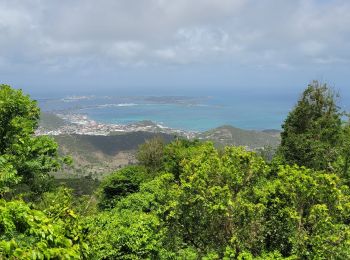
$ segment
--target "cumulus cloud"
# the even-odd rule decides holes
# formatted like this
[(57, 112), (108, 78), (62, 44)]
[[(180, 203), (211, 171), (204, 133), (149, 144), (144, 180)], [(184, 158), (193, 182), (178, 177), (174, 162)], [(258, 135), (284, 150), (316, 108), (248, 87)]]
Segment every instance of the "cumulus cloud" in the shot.
[(195, 63), (219, 63), (224, 62), (238, 65), (261, 66), (269, 65), (284, 69), (302, 65), (349, 63), (350, 56), (350, 2), (346, 0), (299, 0), (295, 1), (255, 0), (105, 0), (98, 1), (88, 0), (54, 0), (50, 1), (40, 0), (27, 1), (11, 0), (2, 0), (0, 4), (0, 67), (22, 64), (26, 66), (47, 66), (56, 70), (85, 66), (89, 64), (101, 64), (105, 66), (133, 66), (137, 65), (150, 66), (184, 65)]

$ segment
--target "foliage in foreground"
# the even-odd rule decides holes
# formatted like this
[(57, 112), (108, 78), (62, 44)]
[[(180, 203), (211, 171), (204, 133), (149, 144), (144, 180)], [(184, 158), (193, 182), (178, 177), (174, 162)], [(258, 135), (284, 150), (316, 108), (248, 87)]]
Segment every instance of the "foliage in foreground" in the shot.
[[(48, 137), (34, 137), (33, 132), (37, 123), (37, 106), (27, 97), (7, 86), (1, 86), (0, 107), (1, 144), (0, 157), (0, 201), (0, 258), (19, 259), (350, 259), (350, 207), (349, 172), (350, 126), (339, 124), (339, 112), (332, 102), (332, 97), (324, 86), (308, 87), (299, 104), (286, 120), (284, 127), (283, 140), (277, 156), (269, 163), (257, 154), (238, 147), (228, 147), (219, 151), (211, 143), (178, 139), (166, 146), (160, 139), (151, 140), (141, 146), (138, 155), (141, 165), (128, 167), (111, 174), (101, 184), (95, 196), (75, 198), (69, 190), (60, 188), (46, 193), (41, 178), (59, 167), (60, 159), (57, 155), (57, 145)], [(37, 198), (30, 204), (7, 195), (24, 183), (35, 193)], [(310, 137), (315, 139), (304, 143)], [(296, 127), (302, 126), (302, 131)]]
[(50, 189), (48, 172), (57, 170), (64, 160), (58, 156), (58, 145), (50, 138), (46, 136), (35, 137), (34, 132), (38, 125), (40, 111), (37, 105), (36, 101), (31, 100), (29, 96), (23, 94), (21, 90), (16, 90), (6, 85), (0, 85), (0, 186), (0, 197), (10, 190), (13, 192), (14, 185), (22, 184), (26, 190), (37, 195)]
[(85, 253), (87, 245), (81, 242), (79, 230), (74, 222), (76, 217), (73, 212), (67, 209), (64, 213), (64, 217), (57, 218), (57, 216), (50, 217), (42, 211), (32, 209), (25, 202), (16, 200), (9, 202), (0, 199), (0, 256), (9, 259), (80, 259)]
[(253, 257), (265, 257), (269, 254), (278, 257), (311, 258), (315, 259), (330, 258), (344, 259), (350, 257), (350, 228), (348, 224), (350, 217), (350, 204), (349, 189), (337, 175), (296, 166), (280, 166), (275, 172), (258, 156), (241, 148), (229, 147), (220, 155), (210, 142), (196, 146), (193, 156), (182, 161), (180, 180), (177, 182), (173, 174), (160, 172), (157, 178), (141, 184), (139, 191), (124, 196), (116, 202), (113, 208), (87, 220), (92, 237), (99, 237), (90, 244), (94, 257), (100, 259), (105, 256), (128, 259), (147, 258), (145, 257), (169, 259), (177, 257), (181, 259), (188, 254), (194, 259), (206, 257), (210, 259), (233, 258), (249, 259)]

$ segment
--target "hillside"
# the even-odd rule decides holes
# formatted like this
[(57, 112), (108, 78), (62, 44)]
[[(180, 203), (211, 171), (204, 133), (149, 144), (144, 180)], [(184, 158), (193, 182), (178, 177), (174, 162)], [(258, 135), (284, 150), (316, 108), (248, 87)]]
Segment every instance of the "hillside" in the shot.
[(56, 115), (52, 113), (42, 112), (41, 112), (39, 124), (40, 127), (50, 130), (54, 130), (58, 128), (68, 124), (68, 122), (67, 122)]
[(202, 133), (198, 135), (198, 138), (202, 140), (209, 140), (213, 141), (216, 145), (223, 146), (227, 145), (244, 146), (251, 150), (252, 150), (269, 146), (270, 147), (277, 147), (280, 142), (280, 138), (278, 130), (257, 131), (249, 130), (245, 130), (226, 125)]
[(100, 179), (105, 175), (115, 170), (134, 163), (136, 162), (135, 157), (135, 153), (139, 145), (145, 142), (146, 140), (156, 136), (160, 136), (164, 139), (166, 143), (170, 142), (175, 137), (165, 134), (159, 134), (144, 132), (133, 132), (129, 133), (122, 133), (117, 135), (107, 136), (75, 135), (63, 135), (53, 136), (59, 145), (59, 150), (62, 155), (72, 156), (74, 162), (73, 166), (66, 168), (62, 171), (55, 174), (56, 178), (63, 178), (89, 176)]
[[(135, 153), (139, 145), (146, 140), (156, 136), (161, 136), (167, 143), (174, 139), (175, 134), (159, 133), (155, 124), (149, 121), (142, 121), (131, 126), (132, 129), (136, 126), (147, 130), (143, 131), (121, 132), (113, 132), (108, 135), (65, 134), (54, 135), (53, 138), (59, 143), (59, 150), (62, 155), (68, 155), (72, 157), (74, 162), (73, 166), (64, 169), (55, 175), (58, 178), (67, 178), (89, 176), (100, 179), (105, 175), (119, 168), (135, 163)], [(249, 150), (256, 150), (265, 147), (276, 148), (280, 141), (280, 132), (277, 130), (253, 131), (236, 128), (232, 126), (222, 126), (202, 133), (195, 134), (195, 138), (205, 141), (213, 141), (216, 146), (223, 146), (227, 145), (244, 146)], [(69, 125), (69, 123), (54, 114), (46, 113), (42, 113), (40, 123), (40, 129), (56, 130), (61, 127)]]
[[(156, 136), (161, 136), (167, 143), (174, 139), (174, 135), (163, 134), (159, 133), (139, 132), (133, 132), (129, 133), (120, 133), (116, 135), (104, 136), (80, 135), (62, 135), (54, 136), (54, 139), (58, 142), (61, 155), (69, 155), (73, 158), (74, 162), (73, 166), (65, 169), (57, 174), (56, 177), (63, 178), (89, 176), (100, 179), (106, 174), (123, 167), (135, 163), (135, 153), (139, 145), (146, 140)], [(280, 140), (278, 136), (262, 132), (244, 130), (230, 126), (223, 126), (200, 134), (199, 133), (198, 138), (204, 141), (208, 140), (213, 141), (216, 146), (232, 145), (239, 146), (246, 146), (250, 151), (264, 147), (270, 147), (274, 148), (278, 145)]]

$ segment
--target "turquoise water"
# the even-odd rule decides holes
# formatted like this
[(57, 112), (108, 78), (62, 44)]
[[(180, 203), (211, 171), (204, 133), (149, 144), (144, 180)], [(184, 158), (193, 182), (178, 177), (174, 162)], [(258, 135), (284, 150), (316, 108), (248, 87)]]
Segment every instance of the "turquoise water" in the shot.
[(239, 128), (260, 130), (265, 129), (279, 129), (290, 107), (288, 102), (280, 101), (276, 100), (272, 102), (260, 100), (251, 101), (247, 100), (230, 98), (207, 98), (195, 99), (179, 98), (176, 100), (166, 98), (154, 101), (150, 101), (146, 98), (138, 98), (134, 97), (122, 98), (98, 98), (94, 97), (87, 100), (75, 100), (67, 102), (60, 100), (51, 100), (41, 101), (40, 104), (44, 111), (85, 114), (94, 120), (103, 123), (126, 124), (134, 123), (144, 120), (150, 120), (161, 125), (173, 128), (194, 131), (205, 131), (223, 125), (231, 125)]
[[(259, 92), (251, 92), (247, 90), (211, 96), (130, 96), (126, 97), (112, 96), (90, 96), (63, 98), (50, 98), (38, 100), (40, 107), (45, 111), (64, 113), (70, 113), (85, 114), (95, 121), (106, 123), (123, 124), (129, 124), (145, 120), (149, 120), (167, 127), (186, 130), (197, 131), (203, 131), (224, 125), (230, 125), (244, 129), (252, 129), (256, 130), (271, 129), (280, 129), (284, 120), (297, 101), (299, 94), (292, 92), (278, 91), (271, 93)], [(341, 106), (346, 110), (345, 101), (349, 99), (343, 99)]]
[(159, 124), (173, 128), (179, 129), (201, 131), (210, 129), (218, 126), (227, 124), (242, 128), (251, 129), (279, 128), (284, 117), (284, 113), (280, 113), (265, 109), (248, 109), (244, 110), (242, 107), (228, 106), (205, 106), (169, 104), (137, 104), (139, 105), (117, 107), (101, 108), (91, 108), (80, 110), (94, 120), (107, 123), (126, 124), (144, 120), (150, 120)]
[(92, 96), (78, 97), (45, 99), (39, 100), (39, 104), (44, 111), (48, 111), (62, 113), (69, 113), (84, 114), (96, 121), (104, 123), (125, 124), (133, 123), (145, 120), (149, 120), (167, 127), (193, 131), (205, 131), (223, 125), (230, 125), (241, 128), (258, 130), (267, 129), (280, 129), (283, 122), (289, 111), (296, 102), (295, 98), (291, 98), (287, 95), (282, 95), (278, 96), (242, 94), (238, 96), (232, 95), (228, 95), (205, 97), (135, 97)]

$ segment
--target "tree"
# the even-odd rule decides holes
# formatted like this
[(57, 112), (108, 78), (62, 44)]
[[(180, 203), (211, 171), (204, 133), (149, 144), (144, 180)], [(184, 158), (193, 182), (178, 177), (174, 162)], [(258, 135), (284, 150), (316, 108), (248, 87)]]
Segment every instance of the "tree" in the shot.
[(166, 172), (170, 172), (175, 176), (175, 180), (179, 181), (183, 170), (182, 162), (191, 158), (201, 151), (198, 148), (203, 144), (198, 140), (189, 140), (182, 138), (178, 138), (172, 142), (165, 147), (164, 152), (164, 157), (163, 161), (164, 165), (164, 169)]
[(337, 173), (342, 177), (343, 182), (349, 186), (350, 186), (350, 122), (348, 122), (343, 125), (341, 139), (341, 144), (339, 148), (339, 154), (336, 162), (332, 165)]
[(58, 169), (63, 161), (58, 155), (57, 151), (58, 147), (54, 140), (46, 136), (42, 136), (38, 137), (34, 136), (34, 132), (37, 127), (40, 114), (40, 110), (37, 105), (36, 101), (31, 100), (29, 96), (23, 94), (21, 90), (16, 90), (7, 85), (0, 85), (0, 164), (6, 165), (1, 172), (0, 183), (0, 190), (4, 191), (14, 184), (21, 183), (29, 186), (30, 190), (37, 193), (43, 192), (47, 189), (46, 185), (48, 178), (48, 173)]
[(146, 140), (144, 144), (140, 145), (136, 156), (137, 160), (143, 165), (148, 168), (149, 171), (153, 172), (157, 171), (161, 169), (163, 165), (163, 158), (165, 143), (164, 145), (164, 140), (160, 137), (154, 137), (154, 138), (147, 140)]
[(0, 197), (5, 193), (10, 191), (10, 187), (19, 182), (20, 180), (19, 176), (17, 176), (17, 173), (13, 166), (9, 163), (7, 161), (4, 157), (0, 156)]
[(137, 212), (128, 210), (120, 211), (114, 209), (111, 211), (106, 211), (93, 218), (86, 224), (90, 231), (90, 237), (91, 259), (159, 259), (158, 255), (158, 251), (161, 244), (161, 239), (163, 235), (159, 230), (160, 223), (158, 218), (152, 214), (141, 212)]
[(322, 170), (329, 169), (331, 164), (336, 160), (341, 137), (342, 127), (341, 117), (342, 115), (336, 103), (337, 96), (326, 84), (322, 84), (317, 81), (313, 81), (306, 89), (295, 107), (290, 113), (282, 126), (283, 130), (281, 134), (281, 144), (279, 148), (278, 153), (282, 158), (284, 162), (291, 165), (296, 164), (300, 166), (304, 166), (318, 170)]
[(349, 197), (349, 190), (347, 186), (343, 186), (340, 178), (335, 174), (322, 171), (317, 171), (296, 166), (280, 166), (276, 178), (268, 182), (262, 187), (260, 187), (261, 201), (265, 201), (265, 238), (264, 242), (267, 252), (278, 251), (285, 256), (295, 255), (297, 259), (348, 259), (350, 256), (350, 251), (348, 246), (350, 242), (350, 228), (348, 223), (350, 210)]
[(263, 206), (252, 200), (252, 194), (258, 183), (265, 179), (268, 169), (263, 159), (252, 152), (247, 152), (242, 148), (228, 147), (220, 154), (214, 147), (212, 143), (197, 143), (196, 146), (190, 145), (185, 153), (186, 148), (181, 147), (179, 154), (186, 156), (178, 163), (179, 156), (174, 157), (176, 167), (170, 168), (180, 174), (179, 189), (176, 201), (171, 204), (176, 206), (170, 210), (165, 221), (171, 242), (168, 243), (172, 251), (179, 252), (187, 247), (196, 249), (200, 258), (207, 255), (208, 259), (219, 259), (223, 257), (226, 249), (232, 245), (233, 258), (244, 249), (249, 250), (253, 248), (258, 252), (264, 246), (261, 242), (263, 222), (262, 223)]
[(150, 179), (147, 173), (145, 168), (141, 166), (128, 166), (106, 177), (101, 184), (99, 188), (99, 209), (109, 209), (114, 207), (117, 201), (124, 197), (128, 195), (139, 191), (141, 183), (148, 179)]
[(93, 259), (173, 259), (159, 257), (163, 247), (164, 237), (166, 232), (163, 221), (171, 209), (177, 193), (177, 185), (174, 185), (172, 174), (166, 174), (156, 177), (152, 180), (141, 184), (138, 192), (126, 194), (115, 202), (114, 208), (108, 211), (104, 211), (97, 215), (87, 219), (85, 226), (89, 228), (90, 246)]

